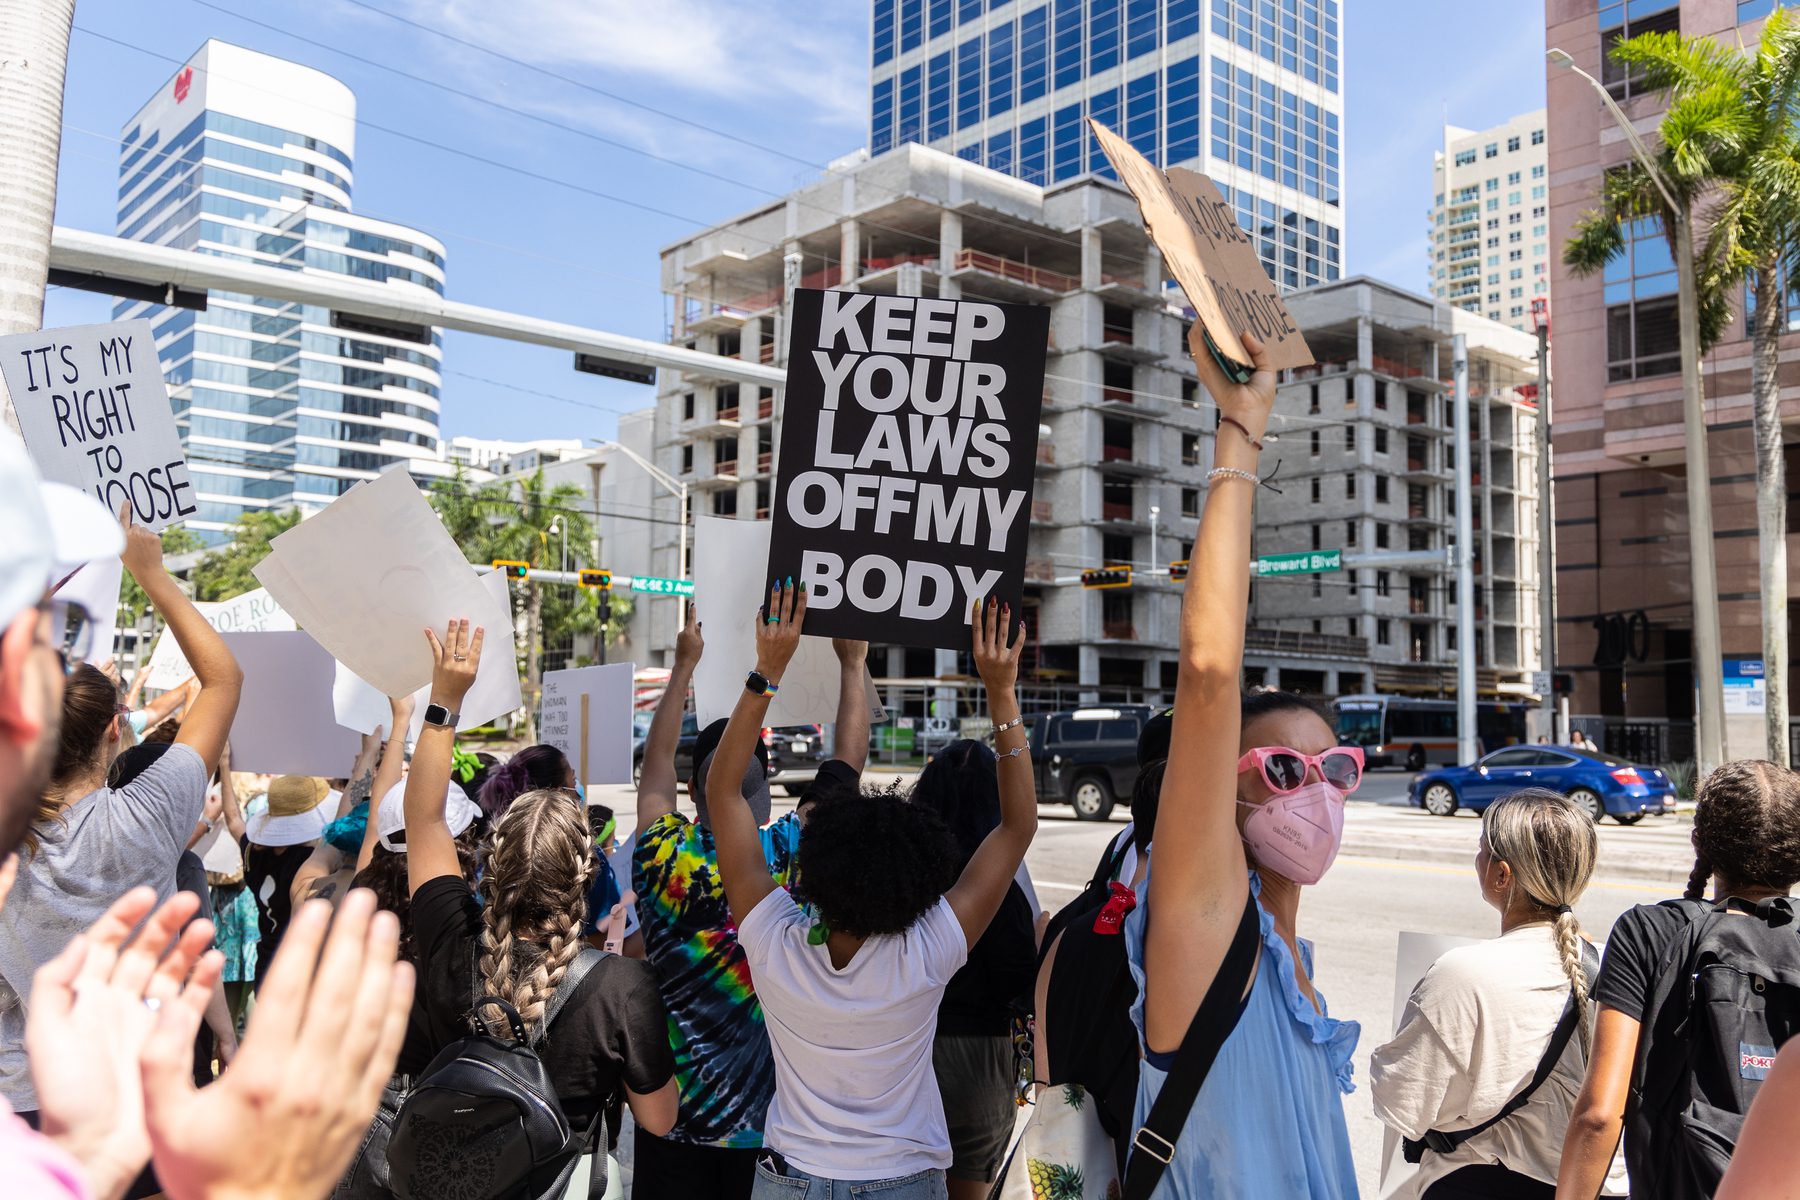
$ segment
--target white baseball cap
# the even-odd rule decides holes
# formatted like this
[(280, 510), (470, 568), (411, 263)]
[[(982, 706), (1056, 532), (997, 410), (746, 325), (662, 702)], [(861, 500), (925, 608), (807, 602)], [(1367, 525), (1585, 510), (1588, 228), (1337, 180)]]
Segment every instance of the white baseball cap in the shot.
[(116, 518), (96, 499), (74, 487), (42, 481), (25, 447), (15, 434), (0, 428), (0, 529), (6, 532), (0, 539), (0, 630), (43, 599), (46, 590), (89, 561), (119, 556), (124, 546), (123, 533)]
[[(377, 816), (377, 827), (380, 844), (391, 852), (406, 853), (404, 802), (405, 780), (395, 784), (382, 799)], [(455, 782), (447, 783), (445, 799), (445, 817), (451, 836), (456, 837), (465, 831), (480, 814), (480, 810)]]

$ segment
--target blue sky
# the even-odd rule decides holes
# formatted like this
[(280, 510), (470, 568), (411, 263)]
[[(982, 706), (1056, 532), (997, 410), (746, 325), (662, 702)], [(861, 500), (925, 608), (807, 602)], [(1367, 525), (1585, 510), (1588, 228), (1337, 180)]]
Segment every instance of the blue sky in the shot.
[[(119, 136), (124, 122), (208, 36), (294, 59), (342, 78), (359, 98), (353, 208), (423, 228), (446, 242), (451, 298), (661, 339), (667, 307), (659, 291), (659, 248), (693, 230), (770, 201), (866, 141), (868, 0), (312, 0), (82, 0), (71, 44), (57, 222), (107, 233), (114, 229)], [(1524, 0), (1344, 0), (1347, 268), (1423, 291), (1431, 156), (1445, 121), (1476, 129), (1544, 103), (1542, 8)], [(617, 414), (651, 403), (651, 389), (573, 372), (569, 354), (458, 334), (447, 334), (442, 433), (493, 437), (610, 437)], [(48, 297), (47, 325), (108, 320), (110, 300), (61, 288)], [(385, 11), (530, 64), (518, 66), (381, 15)]]

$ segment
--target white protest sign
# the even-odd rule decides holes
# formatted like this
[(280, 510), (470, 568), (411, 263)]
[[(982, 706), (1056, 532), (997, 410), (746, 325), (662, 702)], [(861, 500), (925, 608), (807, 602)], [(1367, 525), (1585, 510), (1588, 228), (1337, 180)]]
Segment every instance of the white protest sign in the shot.
[(463, 617), (490, 630), (511, 628), (510, 609), (481, 582), (405, 469), (396, 468), (347, 492), (321, 512), (272, 540), (269, 554), (253, 572), (297, 622), (337, 659), (385, 696), (411, 694), (430, 681), (433, 662), (423, 630), (442, 627), (449, 617)]
[(347, 775), (361, 746), (360, 735), (336, 723), (332, 703), (334, 664), (329, 653), (303, 632), (221, 633), (243, 671), (244, 683), (230, 737), (232, 768), (256, 773), (295, 774), (331, 777)]
[[(478, 577), (482, 586), (509, 617), (505, 625), (484, 628), (483, 651), (475, 682), (463, 700), (456, 728), (462, 730), (477, 727), (516, 710), (522, 702), (517, 665), (516, 638), (505, 576), (492, 571)], [(385, 730), (391, 719), (391, 702), (379, 690), (339, 662), (332, 695), (337, 722), (365, 734), (380, 726)], [(415, 742), (422, 727), (431, 688), (429, 682), (413, 694), (414, 704), (407, 739)]]
[[(695, 709), (701, 727), (729, 715), (744, 687), (746, 674), (755, 663), (755, 626), (757, 609), (767, 601), (766, 571), (771, 530), (769, 521), (745, 521), (701, 516), (695, 521), (695, 604), (704, 628), (705, 651), (694, 673)], [(834, 722), (839, 698), (839, 664), (828, 639), (804, 636), (769, 707), (768, 722), (772, 726)], [(864, 688), (873, 723), (887, 718), (865, 667)]]
[(85, 489), (115, 513), (129, 501), (137, 523), (157, 531), (196, 512), (197, 503), (168, 397), (150, 321), (140, 320), (46, 330), (0, 337), (0, 370), (13, 401), (22, 436), (43, 478)]
[[(1481, 939), (1463, 936), (1402, 931), (1398, 934), (1392, 1019), (1392, 1030), (1397, 1033), (1408, 1001), (1417, 985), (1435, 961), (1450, 950), (1475, 943)], [(1395, 1195), (1418, 1171), (1418, 1165), (1406, 1163), (1399, 1136), (1390, 1128), (1384, 1128), (1380, 1200)]]
[(120, 589), (123, 575), (123, 562), (118, 557), (93, 561), (84, 566), (56, 591), (54, 599), (57, 604), (78, 603), (88, 614), (92, 629), (90, 648), (85, 660), (96, 667), (113, 657)]
[(629, 784), (632, 780), (633, 663), (621, 663), (548, 672), (543, 677), (538, 733), (540, 742), (558, 747), (575, 767), (577, 780), (585, 785)]
[[(212, 626), (221, 633), (244, 632), (292, 631), (297, 628), (295, 621), (263, 588), (257, 588), (222, 602), (196, 603), (196, 607)], [(181, 685), (194, 674), (171, 632), (164, 628), (149, 659), (146, 687), (159, 690), (167, 690)]]

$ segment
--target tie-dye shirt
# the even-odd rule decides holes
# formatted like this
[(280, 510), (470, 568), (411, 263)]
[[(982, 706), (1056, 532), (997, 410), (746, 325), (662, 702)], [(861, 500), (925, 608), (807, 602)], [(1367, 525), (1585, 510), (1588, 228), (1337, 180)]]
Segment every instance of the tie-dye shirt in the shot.
[[(726, 1148), (760, 1148), (764, 1118), (775, 1087), (774, 1068), (764, 1022), (718, 872), (715, 844), (711, 832), (678, 814), (667, 814), (652, 822), (639, 836), (633, 859), (633, 882), (646, 952), (666, 1004), (681, 1107), (669, 1140)], [(763, 850), (772, 876), (782, 887), (790, 884), (801, 826), (791, 813), (762, 831)]]

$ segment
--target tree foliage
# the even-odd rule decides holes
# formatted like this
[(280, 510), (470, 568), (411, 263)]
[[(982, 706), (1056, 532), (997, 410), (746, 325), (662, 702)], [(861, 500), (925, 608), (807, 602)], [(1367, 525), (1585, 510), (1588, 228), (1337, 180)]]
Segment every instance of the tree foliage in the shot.
[(251, 571), (269, 553), (269, 545), (273, 538), (297, 525), (301, 518), (298, 509), (281, 510), (246, 510), (235, 522), (231, 541), (206, 555), (189, 573), (196, 599), (203, 601), (225, 600), (261, 586)]

